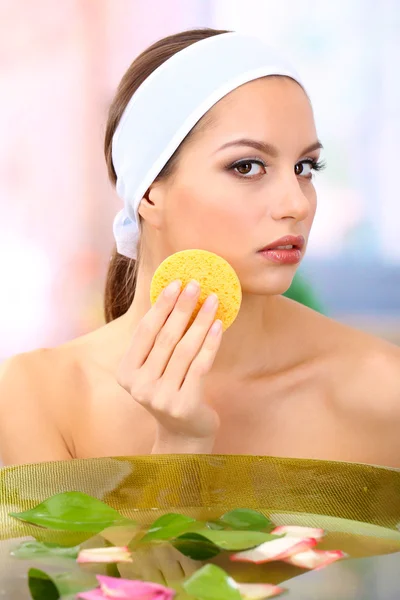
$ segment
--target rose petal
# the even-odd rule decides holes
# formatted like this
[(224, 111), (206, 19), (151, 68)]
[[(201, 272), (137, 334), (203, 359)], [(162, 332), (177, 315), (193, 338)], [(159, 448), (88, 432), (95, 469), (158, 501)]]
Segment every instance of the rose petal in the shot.
[(106, 547), (104, 548), (97, 548), (85, 549), (80, 552), (77, 559), (77, 563), (132, 563), (132, 557), (131, 553), (127, 547)]
[(299, 526), (277, 526), (271, 533), (275, 535), (279, 535), (286, 534), (293, 537), (308, 538), (313, 538), (317, 540), (321, 540), (325, 533), (323, 529)]
[(269, 598), (275, 597), (281, 594), (285, 591), (284, 589), (274, 585), (270, 584), (238, 584), (238, 588), (241, 594), (245, 600), (263, 600)]
[(347, 556), (344, 552), (338, 550), (328, 551), (311, 549), (304, 552), (298, 553), (290, 557), (285, 558), (284, 561), (290, 564), (301, 568), (317, 570)]
[(250, 550), (241, 552), (231, 555), (231, 560), (236, 561), (250, 562), (258, 564), (271, 561), (281, 560), (294, 554), (305, 551), (315, 546), (318, 542), (313, 538), (307, 538), (303, 539), (286, 535), (286, 536), (278, 539), (266, 542), (255, 548)]
[(98, 575), (97, 578), (100, 584), (100, 588), (103, 594), (103, 598), (112, 598), (116, 600), (172, 600), (176, 594), (175, 590), (167, 588), (161, 585), (137, 580), (127, 580), (127, 579)]
[(173, 600), (176, 592), (173, 590), (160, 585), (146, 582), (98, 575), (97, 578), (100, 584), (100, 588), (81, 593), (76, 597), (82, 600), (105, 600), (109, 599), (120, 600)]

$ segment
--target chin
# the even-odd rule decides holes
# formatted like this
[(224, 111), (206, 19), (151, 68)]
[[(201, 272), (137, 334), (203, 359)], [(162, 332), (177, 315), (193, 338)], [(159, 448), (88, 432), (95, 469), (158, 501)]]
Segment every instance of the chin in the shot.
[(281, 295), (285, 293), (290, 288), (297, 269), (292, 267), (280, 267), (272, 270), (268, 270), (261, 275), (255, 276), (251, 278), (247, 276), (243, 278), (239, 277), (241, 282), (243, 294), (262, 295), (266, 296)]

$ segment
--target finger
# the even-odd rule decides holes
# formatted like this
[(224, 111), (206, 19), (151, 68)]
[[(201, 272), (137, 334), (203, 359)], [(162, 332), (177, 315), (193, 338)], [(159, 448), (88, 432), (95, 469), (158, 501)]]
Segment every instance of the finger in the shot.
[(118, 566), (118, 570), (121, 576), (122, 577), (128, 579), (137, 579), (145, 581), (150, 581), (164, 585), (165, 585), (165, 580), (158, 566), (158, 562), (154, 554), (153, 549), (148, 547), (144, 548), (138, 549), (135, 552), (135, 559), (133, 563), (120, 563)]
[(222, 335), (222, 323), (220, 320), (216, 320), (211, 327), (198, 354), (192, 362), (182, 385), (182, 389), (192, 386), (198, 382), (199, 378), (203, 377), (210, 371), (221, 343)]
[(196, 561), (186, 556), (182, 555), (181, 554), (180, 560), (180, 564), (182, 569), (184, 573), (184, 577), (187, 578), (195, 573), (200, 567), (203, 563), (199, 561)]
[(163, 381), (169, 388), (171, 385), (176, 389), (180, 388), (188, 372), (190, 365), (199, 352), (204, 342), (209, 330), (213, 323), (218, 306), (218, 299), (215, 294), (211, 294), (204, 303), (195, 320), (175, 349), (163, 375)]
[(181, 289), (181, 282), (177, 280), (173, 282), (164, 289), (153, 306), (141, 320), (133, 335), (129, 348), (122, 362), (121, 369), (126, 368), (130, 374), (132, 370), (140, 368), (146, 359), (153, 346), (157, 336), (174, 307)]
[(158, 567), (168, 585), (174, 582), (178, 582), (182, 580), (184, 576), (184, 572), (179, 562), (182, 555), (174, 548), (168, 544), (155, 546), (155, 552), (158, 562)]
[(200, 285), (195, 281), (190, 281), (178, 299), (172, 311), (161, 330), (143, 366), (144, 371), (151, 373), (152, 378), (157, 379), (162, 375), (174, 351), (177, 344), (181, 339), (186, 329), (197, 303), (200, 292)]
[(140, 558), (140, 572), (142, 577), (144, 581), (154, 582), (162, 585), (166, 585), (166, 581), (164, 577), (162, 572), (159, 567), (159, 563), (153, 547), (145, 549)]

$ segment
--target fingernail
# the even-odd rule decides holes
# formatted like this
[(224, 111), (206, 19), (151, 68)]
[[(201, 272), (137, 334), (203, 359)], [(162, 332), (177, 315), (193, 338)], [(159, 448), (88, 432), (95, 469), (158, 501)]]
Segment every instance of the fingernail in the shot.
[(219, 335), (222, 329), (222, 321), (220, 320), (216, 320), (210, 329), (210, 334), (215, 337)]
[(193, 297), (198, 293), (200, 287), (198, 282), (194, 280), (193, 280), (188, 283), (188, 284), (185, 289), (184, 293), (188, 296)]
[(218, 302), (218, 298), (216, 294), (210, 294), (204, 303), (204, 309), (206, 312), (210, 312), (213, 308), (214, 309)]
[(168, 285), (164, 290), (164, 296), (167, 297), (171, 297), (177, 294), (177, 293), (181, 288), (181, 282), (180, 280), (176, 280)]

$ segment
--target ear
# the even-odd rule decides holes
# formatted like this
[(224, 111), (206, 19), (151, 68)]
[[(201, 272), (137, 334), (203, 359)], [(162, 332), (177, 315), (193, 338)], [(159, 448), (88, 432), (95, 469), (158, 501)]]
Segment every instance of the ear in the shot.
[(163, 211), (165, 195), (165, 191), (160, 182), (154, 182), (144, 195), (140, 203), (138, 211), (140, 217), (150, 225), (156, 229), (160, 229), (163, 221)]

